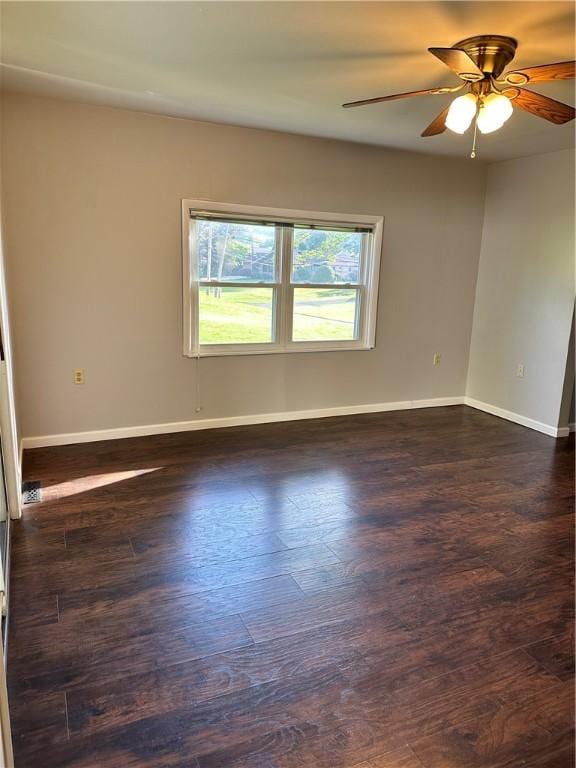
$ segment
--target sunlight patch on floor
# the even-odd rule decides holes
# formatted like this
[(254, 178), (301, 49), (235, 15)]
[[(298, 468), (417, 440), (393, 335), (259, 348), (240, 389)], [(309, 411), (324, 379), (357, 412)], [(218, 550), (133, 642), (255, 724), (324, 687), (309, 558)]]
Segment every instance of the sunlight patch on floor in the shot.
[(163, 469), (163, 467), (147, 468), (85, 476), (74, 480), (52, 485), (43, 490), (43, 501), (65, 498), (68, 497), (128, 480)]

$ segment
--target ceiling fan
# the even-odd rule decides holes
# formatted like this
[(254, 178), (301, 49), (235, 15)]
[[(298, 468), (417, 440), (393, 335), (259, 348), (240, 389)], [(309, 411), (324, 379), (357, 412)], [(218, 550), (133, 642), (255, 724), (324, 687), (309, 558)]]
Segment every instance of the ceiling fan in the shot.
[(500, 128), (512, 114), (514, 106), (556, 124), (562, 124), (575, 118), (575, 108), (522, 87), (535, 82), (574, 79), (576, 61), (571, 61), (548, 64), (502, 73), (514, 57), (518, 42), (513, 38), (495, 35), (484, 35), (467, 38), (448, 48), (430, 47), (429, 51), (453, 71), (463, 81), (460, 85), (439, 87), (344, 103), (343, 108), (354, 107), (417, 96), (455, 93), (467, 87), (467, 93), (457, 98), (440, 112), (420, 135), (424, 137), (442, 134), (447, 128), (462, 135), (474, 121), (474, 143), (471, 156), (475, 158), (475, 150), (477, 130), (483, 133), (490, 133)]

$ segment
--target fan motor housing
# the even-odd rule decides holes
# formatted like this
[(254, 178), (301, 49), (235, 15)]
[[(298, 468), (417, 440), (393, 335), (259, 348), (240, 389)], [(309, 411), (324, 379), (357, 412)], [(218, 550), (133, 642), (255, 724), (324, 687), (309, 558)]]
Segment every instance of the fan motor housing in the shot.
[(467, 38), (453, 45), (453, 48), (464, 50), (487, 76), (497, 78), (514, 57), (518, 42), (513, 38), (497, 35), (482, 35)]

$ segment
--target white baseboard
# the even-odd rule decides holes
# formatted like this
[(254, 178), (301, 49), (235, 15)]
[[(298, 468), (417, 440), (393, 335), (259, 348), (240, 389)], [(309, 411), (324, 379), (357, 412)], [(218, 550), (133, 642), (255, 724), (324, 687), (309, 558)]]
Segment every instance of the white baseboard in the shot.
[(163, 434), (269, 423), (401, 410), (459, 405), (463, 404), (554, 437), (564, 437), (575, 430), (575, 423), (565, 427), (555, 427), (481, 401), (465, 396), (448, 397), (344, 406), (328, 408), (246, 415), (168, 423), (125, 427), (72, 433), (67, 433), (23, 438), (20, 445), (23, 450), (41, 447), (55, 446)]
[(565, 427), (559, 427), (558, 430), (558, 437), (564, 437), (569, 436), (569, 434), (576, 431), (576, 426), (574, 423), (570, 423)]
[(569, 427), (556, 427), (534, 420), (522, 415), (466, 396), (464, 399), (464, 404), (490, 414), (538, 431), (552, 437), (566, 437), (569, 433)]
[(26, 437), (21, 441), (24, 449), (82, 443), (170, 433), (288, 421), (401, 410), (458, 405), (464, 404), (465, 398), (461, 396), (417, 400), (343, 406), (328, 408), (226, 417), (159, 424), (135, 426), (83, 432)]

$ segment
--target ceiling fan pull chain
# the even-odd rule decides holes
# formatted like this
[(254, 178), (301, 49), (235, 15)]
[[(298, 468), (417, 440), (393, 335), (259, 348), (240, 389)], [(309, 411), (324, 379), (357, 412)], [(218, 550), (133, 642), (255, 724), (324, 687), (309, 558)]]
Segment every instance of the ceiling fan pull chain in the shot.
[(473, 159), (476, 158), (477, 135), (478, 133), (478, 117), (480, 109), (480, 103), (478, 99), (475, 119), (474, 120), (474, 126), (473, 143), (470, 157)]

